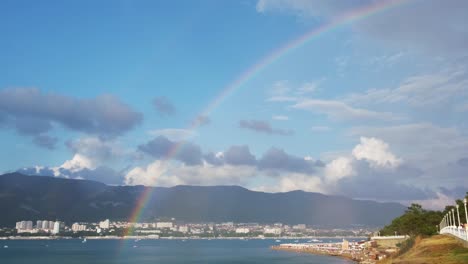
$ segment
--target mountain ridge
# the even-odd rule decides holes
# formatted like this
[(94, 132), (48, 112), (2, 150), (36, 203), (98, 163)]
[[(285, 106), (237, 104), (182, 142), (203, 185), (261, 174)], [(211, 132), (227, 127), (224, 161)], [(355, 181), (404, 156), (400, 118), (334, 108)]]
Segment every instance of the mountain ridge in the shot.
[(188, 222), (224, 222), (228, 221), (269, 223), (280, 222), (287, 224), (303, 223), (313, 225), (325, 225), (338, 226), (359, 224), (380, 226), (385, 224), (404, 212), (405, 207), (399, 203), (378, 202), (367, 200), (356, 200), (341, 196), (329, 196), (324, 194), (299, 190), (287, 192), (272, 193), (253, 191), (240, 186), (232, 185), (203, 186), (181, 185), (170, 187), (122, 186), (113, 186), (95, 181), (57, 178), (46, 176), (30, 176), (19, 173), (0, 174), (0, 212), (8, 212), (0, 217), (0, 225), (12, 226), (18, 220), (58, 219), (69, 222), (93, 222), (108, 218), (112, 220), (126, 220), (136, 207), (142, 192), (148, 188), (153, 189), (150, 199), (140, 218), (141, 221), (152, 220), (164, 217), (169, 217)]

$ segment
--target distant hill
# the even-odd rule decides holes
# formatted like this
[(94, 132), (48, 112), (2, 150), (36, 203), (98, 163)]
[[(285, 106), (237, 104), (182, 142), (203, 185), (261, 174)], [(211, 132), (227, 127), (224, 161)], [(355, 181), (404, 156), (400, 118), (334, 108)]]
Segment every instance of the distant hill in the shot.
[[(375, 226), (382, 226), (403, 213), (406, 207), (397, 203), (385, 203), (357, 200), (336, 196), (329, 196), (317, 193), (298, 191), (282, 193), (268, 193), (251, 191), (237, 186), (177, 186), (169, 188), (159, 187), (152, 188), (153, 194), (142, 216), (141, 220), (153, 220), (158, 217), (169, 217), (188, 222), (223, 222), (228, 221), (269, 223), (280, 222), (290, 224), (302, 223), (319, 225), (340, 226), (359, 224)], [(59, 219), (66, 222), (79, 221), (98, 221), (108, 218), (112, 220), (126, 220), (136, 206), (137, 201), (147, 186), (109, 186), (99, 182), (58, 178), (42, 176), (28, 176), (17, 173), (0, 175), (0, 226), (13, 226), (15, 222), (20, 220)]]

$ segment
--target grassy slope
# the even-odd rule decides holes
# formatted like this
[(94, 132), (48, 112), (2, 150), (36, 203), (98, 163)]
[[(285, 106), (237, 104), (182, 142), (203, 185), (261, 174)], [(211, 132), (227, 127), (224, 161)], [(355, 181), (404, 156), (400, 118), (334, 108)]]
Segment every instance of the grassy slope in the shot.
[(389, 259), (379, 262), (379, 264), (399, 263), (400, 264), (414, 264), (418, 263), (433, 264), (439, 263), (450, 264), (468, 263), (468, 248), (464, 248), (456, 239), (448, 236), (438, 235), (423, 239), (417, 238), (414, 247), (401, 256), (394, 259)]

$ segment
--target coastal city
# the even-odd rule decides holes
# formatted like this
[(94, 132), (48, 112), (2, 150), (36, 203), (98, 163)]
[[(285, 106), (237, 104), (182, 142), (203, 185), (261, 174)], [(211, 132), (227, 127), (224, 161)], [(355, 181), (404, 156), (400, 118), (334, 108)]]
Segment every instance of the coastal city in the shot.
[(225, 223), (184, 223), (172, 218), (152, 222), (134, 223), (119, 221), (111, 221), (107, 219), (97, 222), (92, 223), (84, 222), (75, 222), (68, 224), (62, 221), (44, 220), (25, 220), (17, 222), (14, 228), (6, 227), (0, 229), (0, 237), (18, 238), (33, 237), (38, 238), (42, 237), (46, 238), (59, 237), (93, 237), (102, 238), (123, 237), (160, 238), (273, 238), (287, 237), (298, 238), (331, 237), (367, 237), (373, 234), (376, 229), (362, 226), (358, 226), (343, 228), (330, 228), (311, 226), (304, 224), (289, 225), (280, 223), (269, 224), (224, 222)]
[(15, 228), (0, 228), (0, 240), (18, 240), (25, 239), (29, 240), (48, 239), (82, 239), (83, 244), (89, 239), (133, 239), (137, 242), (142, 239), (180, 239), (184, 241), (188, 239), (271, 239), (271, 250), (299, 252), (340, 257), (357, 261), (361, 263), (371, 263), (386, 258), (397, 251), (398, 244), (408, 239), (408, 236), (382, 236), (373, 228), (359, 226), (346, 228), (320, 228), (303, 224), (290, 225), (279, 223), (270, 224), (226, 222), (222, 223), (184, 223), (172, 218), (152, 222), (134, 223), (119, 221), (111, 221), (107, 219), (93, 223), (75, 222), (69, 225), (62, 221), (42, 220), (27, 220), (16, 222)]

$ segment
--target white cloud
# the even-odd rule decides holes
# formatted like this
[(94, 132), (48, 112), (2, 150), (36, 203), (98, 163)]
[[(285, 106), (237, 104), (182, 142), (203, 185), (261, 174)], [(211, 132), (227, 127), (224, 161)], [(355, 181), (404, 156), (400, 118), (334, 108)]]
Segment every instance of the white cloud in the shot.
[(66, 161), (61, 165), (57, 167), (53, 167), (52, 169), (54, 172), (54, 176), (59, 177), (57, 176), (61, 176), (60, 169), (63, 169), (68, 170), (73, 173), (76, 172), (80, 171), (84, 169), (95, 169), (97, 165), (89, 158), (81, 154), (75, 154), (71, 160)]
[(291, 173), (286, 176), (278, 178), (278, 180), (268, 185), (265, 185), (254, 187), (253, 190), (265, 192), (285, 192), (297, 190), (300, 190), (312, 192), (324, 192), (324, 188), (322, 186), (322, 181), (318, 176), (314, 176), (300, 173)]
[[(167, 163), (158, 160), (151, 163), (145, 167), (136, 167), (130, 170), (125, 176), (124, 181), (126, 185), (138, 185), (153, 186), (157, 186), (162, 177), (166, 174), (168, 170)], [(171, 181), (172, 185), (182, 184), (176, 178)]]
[(360, 94), (352, 94), (344, 100), (349, 103), (360, 104), (372, 104), (376, 105), (384, 103), (388, 104), (401, 103), (407, 103), (413, 106), (421, 107), (439, 105), (445, 107), (447, 102), (452, 99), (460, 99), (460, 97), (467, 97), (468, 93), (468, 74), (464, 67), (454, 67), (437, 73), (416, 75), (406, 78), (397, 88), (391, 89), (372, 89)]
[(320, 85), (325, 81), (325, 78), (309, 82), (307, 82), (303, 84), (297, 89), (296, 93), (299, 95), (303, 95), (315, 92), (319, 89)]
[(308, 99), (301, 101), (292, 106), (292, 108), (306, 110), (319, 113), (323, 113), (333, 119), (338, 120), (369, 120), (392, 121), (401, 119), (402, 118), (394, 115), (394, 114), (387, 112), (380, 112), (364, 109), (351, 107), (343, 102), (334, 100), (327, 100)]
[(123, 155), (124, 155), (124, 151), (115, 140), (103, 140), (97, 137), (83, 137), (66, 143), (69, 149), (73, 151), (75, 154), (79, 154), (93, 160), (93, 162), (97, 163), (101, 163), (110, 160), (118, 158)]
[[(131, 169), (125, 176), (124, 184), (133, 185), (141, 184), (149, 186), (171, 186), (183, 184), (194, 185), (239, 185), (255, 190), (271, 192), (283, 192), (295, 190), (300, 190), (344, 195), (356, 198), (368, 198), (386, 200), (401, 200), (430, 198), (433, 193), (408, 179), (415, 179), (421, 175), (420, 171), (403, 164), (403, 160), (391, 152), (388, 143), (376, 138), (367, 138), (363, 137), (353, 149), (346, 153), (337, 156), (323, 166), (318, 165), (312, 170), (293, 171), (293, 169), (283, 170), (284, 166), (269, 166), (267, 170), (258, 164), (238, 165), (227, 163), (210, 163), (206, 161), (199, 165), (188, 166), (177, 162), (157, 160), (149, 164)], [(314, 162), (312, 158), (306, 156), (300, 160)], [(220, 151), (215, 156), (219, 158), (226, 155)], [(294, 160), (286, 165), (303, 163)]]
[(468, 156), (468, 137), (462, 134), (460, 130), (454, 127), (443, 127), (437, 126), (431, 123), (413, 123), (403, 125), (376, 127), (365, 126), (363, 127), (356, 127), (351, 130), (351, 135), (357, 136), (376, 137), (381, 139), (390, 144), (397, 152), (405, 155), (405, 160), (413, 164), (417, 164), (425, 168), (430, 168), (436, 166), (444, 166), (448, 163), (460, 159), (458, 158)]
[(404, 57), (405, 53), (401, 52), (396, 52), (398, 53), (389, 54), (378, 56), (371, 58), (369, 62), (370, 66), (379, 68), (392, 66), (397, 62)]
[(355, 173), (352, 162), (352, 159), (351, 159), (347, 157), (338, 157), (326, 165), (324, 172), (324, 177), (327, 184), (334, 184), (339, 180), (345, 177), (353, 176)]
[(129, 171), (125, 177), (125, 184), (130, 185), (136, 185), (141, 184), (149, 186), (171, 186), (183, 184), (196, 185), (236, 185), (245, 184), (256, 175), (257, 171), (254, 166), (235, 166), (231, 165), (215, 166), (205, 163), (201, 165), (193, 166), (186, 166), (182, 164), (177, 164), (157, 160), (144, 167), (136, 167)]
[(299, 85), (292, 85), (289, 81), (285, 80), (278, 81), (274, 83), (272, 87), (268, 91), (268, 98), (265, 100), (268, 102), (295, 102), (300, 100), (304, 96), (312, 93), (317, 91), (322, 83), (325, 81), (325, 78), (321, 78), (316, 80), (305, 82)]
[[(36, 174), (52, 171), (55, 177), (68, 177), (73, 174), (75, 177), (81, 173), (87, 174), (87, 176), (98, 176), (97, 174), (102, 172), (108, 175), (102, 177), (102, 181), (112, 179), (113, 176), (118, 176), (118, 173), (106, 167), (106, 163), (111, 163), (125, 157), (126, 153), (120, 146), (118, 142), (114, 140), (104, 140), (98, 137), (84, 137), (66, 142), (67, 147), (73, 152), (73, 156), (71, 159), (64, 161), (61, 165), (53, 167), (40, 167), (36, 168)], [(97, 175), (90, 175), (94, 171)], [(92, 180), (100, 180), (94, 178)]]
[(365, 160), (369, 162), (372, 166), (379, 167), (384, 167), (393, 168), (398, 166), (402, 163), (401, 159), (396, 158), (396, 156), (390, 152), (388, 144), (379, 139), (375, 138), (371, 138), (361, 137), (360, 142), (352, 151), (353, 156), (358, 160)]

